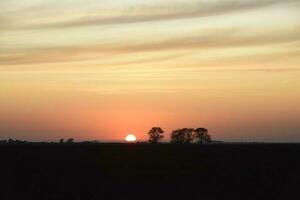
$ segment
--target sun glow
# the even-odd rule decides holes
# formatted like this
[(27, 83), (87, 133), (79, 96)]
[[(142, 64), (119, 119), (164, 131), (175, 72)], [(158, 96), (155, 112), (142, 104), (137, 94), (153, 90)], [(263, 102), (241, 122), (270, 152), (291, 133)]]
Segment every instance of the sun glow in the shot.
[(127, 142), (135, 142), (137, 138), (135, 138), (137, 137), (131, 134), (130, 134), (126, 136), (125, 139)]

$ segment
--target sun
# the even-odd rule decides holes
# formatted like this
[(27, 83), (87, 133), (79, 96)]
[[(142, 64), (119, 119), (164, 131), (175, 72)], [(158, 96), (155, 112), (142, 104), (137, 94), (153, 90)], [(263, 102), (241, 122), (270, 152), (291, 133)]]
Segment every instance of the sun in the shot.
[(125, 139), (127, 142), (135, 142), (137, 140), (136, 136), (132, 135), (134, 134), (130, 134), (126, 136)]

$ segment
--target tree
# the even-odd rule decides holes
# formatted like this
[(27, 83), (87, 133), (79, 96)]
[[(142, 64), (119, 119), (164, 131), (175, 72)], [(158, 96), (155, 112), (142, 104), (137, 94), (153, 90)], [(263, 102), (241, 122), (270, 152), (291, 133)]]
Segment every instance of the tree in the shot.
[(148, 133), (149, 137), (149, 142), (155, 144), (156, 144), (161, 140), (162, 140), (164, 136), (163, 135), (164, 131), (159, 127), (152, 127)]
[(67, 143), (73, 143), (74, 141), (74, 139), (73, 138), (69, 138), (66, 142)]
[(192, 128), (184, 128), (180, 130), (183, 132), (184, 138), (184, 143), (188, 143), (188, 144), (192, 142), (193, 140), (193, 133), (194, 129)]
[(184, 138), (184, 134), (182, 130), (183, 129), (175, 129), (177, 130), (173, 130), (171, 134), (171, 140), (170, 142), (172, 143), (183, 144), (185, 140)]
[(177, 143), (181, 144), (186, 143), (190, 143), (193, 139), (193, 129), (191, 128), (181, 128), (183, 129), (178, 129), (173, 131), (171, 134), (171, 143)]
[(60, 143), (64, 143), (64, 139), (60, 139), (59, 142)]
[(201, 144), (206, 143), (211, 143), (212, 140), (210, 135), (208, 134), (208, 130), (205, 128), (198, 128), (194, 130), (194, 136), (197, 140), (197, 142)]

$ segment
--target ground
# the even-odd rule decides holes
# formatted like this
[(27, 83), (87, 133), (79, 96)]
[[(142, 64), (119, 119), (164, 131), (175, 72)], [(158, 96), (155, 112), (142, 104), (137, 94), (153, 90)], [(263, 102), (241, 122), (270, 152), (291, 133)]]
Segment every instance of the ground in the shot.
[(279, 199), (297, 199), (300, 183), (300, 145), (296, 144), (224, 144), (202, 145), (181, 145), (161, 144), (157, 145), (143, 144), (18, 144), (14, 145), (0, 145), (0, 199), (32, 199), (66, 200), (127, 199), (133, 200), (162, 199), (202, 199), (206, 200), (219, 199), (237, 199), (241, 200), (266, 199), (274, 200)]

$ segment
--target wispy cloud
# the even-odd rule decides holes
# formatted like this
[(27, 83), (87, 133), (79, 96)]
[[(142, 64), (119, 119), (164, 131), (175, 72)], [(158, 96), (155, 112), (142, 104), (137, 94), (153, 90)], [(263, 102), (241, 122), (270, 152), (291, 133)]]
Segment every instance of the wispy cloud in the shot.
[[(24, 50), (20, 49), (8, 51), (0, 55), (0, 64), (5, 65), (21, 64), (40, 63), (46, 63), (72, 61), (83, 61), (96, 59), (101, 59), (105, 60), (112, 59), (119, 56), (124, 56), (139, 53), (143, 53), (145, 54), (155, 52), (163, 52), (179, 50), (183, 52), (186, 50), (203, 50), (240, 47), (256, 47), (268, 45), (283, 44), (288, 44), (299, 43), (300, 39), (300, 27), (291, 27), (293, 28), (282, 29), (277, 34), (273, 34), (270, 32), (255, 32), (254, 30), (252, 34), (247, 34), (245, 30), (241, 30), (236, 28), (222, 29), (213, 29), (201, 34), (194, 33), (190, 36), (185, 35), (169, 39), (165, 38), (154, 42), (133, 43), (113, 45), (98, 44), (85, 46), (76, 45), (70, 46), (44, 47)], [(148, 57), (134, 59), (134, 61), (123, 61), (118, 64), (128, 64), (154, 62), (177, 58), (185, 53), (172, 53), (172, 54), (153, 57)], [(300, 49), (294, 46), (296, 45), (291, 45), (290, 51), (286, 54), (298, 54)], [(266, 53), (271, 55), (275, 52), (270, 52)], [(111, 65), (116, 62), (110, 62)]]
[[(299, 106), (300, 46), (300, 0), (294, 0), (0, 0), (0, 137), (48, 138), (52, 134), (54, 138), (59, 137), (59, 133), (77, 134), (87, 138), (86, 133), (95, 132), (94, 136), (109, 139), (116, 133), (127, 133), (133, 126), (141, 126), (136, 133), (146, 132), (143, 127), (148, 127), (159, 121), (169, 130), (180, 122), (186, 126), (195, 127), (200, 122), (210, 122), (204, 126), (222, 127), (211, 132), (219, 131), (228, 138), (265, 138), (266, 131), (270, 138), (282, 133), (295, 132), (300, 114)], [(268, 131), (262, 127), (269, 123)], [(289, 136), (291, 141), (296, 137)], [(250, 126), (253, 133), (248, 131)]]
[[(67, 10), (69, 9), (53, 11), (60, 8), (49, 8), (46, 6), (34, 6), (20, 10), (8, 12), (14, 20), (10, 27), (8, 23), (6, 24), (6, 28), (37, 29), (49, 29), (75, 27), (102, 25), (110, 25), (134, 23), (180, 19), (211, 16), (215, 15), (219, 15), (264, 7), (280, 3), (285, 4), (293, 2), (299, 2), (296, 0), (265, 0), (261, 1), (257, 0), (235, 1), (237, 0), (223, 1), (212, 1), (194, 0), (189, 2), (183, 1), (166, 1), (154, 4), (146, 3), (138, 3), (134, 6), (131, 5), (122, 7), (112, 8), (108, 13), (105, 8), (100, 8), (85, 10)], [(18, 20), (22, 20), (22, 22), (15, 22)]]

